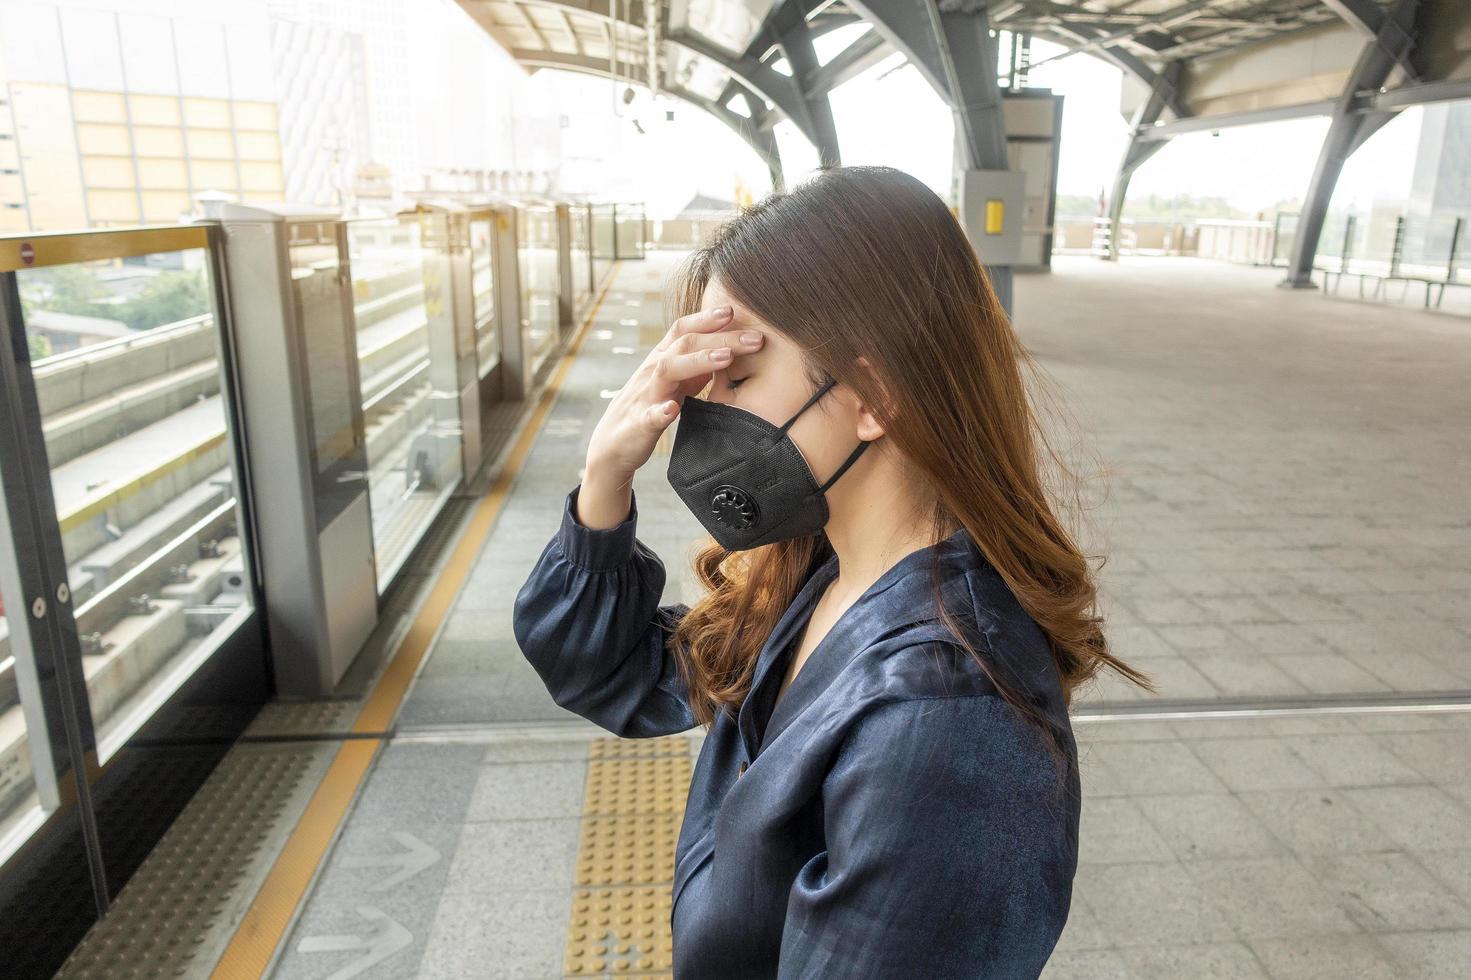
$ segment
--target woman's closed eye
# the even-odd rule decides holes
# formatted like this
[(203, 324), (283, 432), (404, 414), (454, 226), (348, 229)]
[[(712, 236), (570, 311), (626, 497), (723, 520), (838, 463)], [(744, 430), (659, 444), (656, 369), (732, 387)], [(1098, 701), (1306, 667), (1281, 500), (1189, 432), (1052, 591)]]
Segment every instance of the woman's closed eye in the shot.
[(727, 377), (727, 390), (734, 390), (740, 386), (743, 382), (749, 378), (749, 375), (739, 379)]

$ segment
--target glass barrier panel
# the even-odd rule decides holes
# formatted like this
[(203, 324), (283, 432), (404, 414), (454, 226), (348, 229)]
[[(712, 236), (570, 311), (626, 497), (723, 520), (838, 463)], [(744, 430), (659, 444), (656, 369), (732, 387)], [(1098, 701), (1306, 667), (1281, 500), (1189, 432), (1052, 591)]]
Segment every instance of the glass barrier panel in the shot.
[(244, 621), (251, 611), (250, 581), (242, 542), (234, 443), (225, 408), (215, 292), (206, 248), (198, 248), (22, 270), (17, 277), (81, 652), (87, 693), (97, 729), (100, 764), (110, 758)]
[(1298, 216), (1294, 214), (1279, 213), (1276, 217), (1272, 260), (1274, 265), (1289, 265), (1292, 259)]
[[(48, 772), (47, 752), (31, 740), (30, 721), (39, 719), (42, 708), (40, 694), (30, 684), (22, 685), (17, 676), (17, 655), (29, 655), (13, 647), (8, 613), (0, 596), (0, 863), (6, 861), (37, 830), (48, 814), (56, 809), (59, 800), (50, 799), (43, 804), (38, 791), (37, 772)], [(12, 541), (3, 540), (0, 547), (12, 548)], [(36, 736), (44, 741), (45, 733), (38, 728)]]
[(539, 370), (554, 347), (557, 339), (558, 285), (555, 208), (543, 206), (529, 206), (518, 209), (518, 254), (521, 277), (521, 302), (525, 349), (533, 374)]
[(600, 286), (607, 274), (614, 259), (614, 207), (610, 205), (599, 205), (592, 208), (591, 223), (593, 258), (593, 272), (594, 286)]
[[(380, 593), (461, 477), (457, 398), (450, 380), (447, 394), (435, 391), (434, 376), (455, 377), (453, 345), (435, 345), (435, 358), (450, 358), (448, 365), (432, 362), (426, 289), (426, 251), (418, 218), (412, 214), (401, 217), (351, 220), (347, 224), (374, 543)], [(440, 407), (442, 402), (455, 406), (453, 413)]]
[(1399, 273), (1402, 275), (1443, 282), (1447, 274), (1451, 257), (1452, 240), (1456, 229), (1455, 215), (1406, 215)]
[(592, 276), (590, 263), (591, 237), (589, 214), (586, 206), (572, 205), (569, 210), (570, 224), (572, 239), (570, 246), (570, 257), (572, 273), (574, 304), (592, 293)]
[(1352, 216), (1347, 212), (1330, 211), (1325, 215), (1314, 259), (1314, 267), (1340, 271), (1343, 262), (1346, 246), (1352, 256), (1351, 224)]
[(1389, 273), (1393, 254), (1398, 215), (1376, 211), (1366, 215), (1357, 215), (1350, 238), (1351, 250), (1348, 266), (1349, 271), (1368, 273), (1381, 276)]
[(486, 218), (470, 221), (473, 305), (479, 377), (483, 377), (499, 363), (500, 347), (495, 306), (494, 219)]
[(621, 259), (642, 259), (645, 253), (645, 230), (644, 211), (641, 206), (619, 205), (617, 212), (617, 226), (616, 237), (617, 257)]

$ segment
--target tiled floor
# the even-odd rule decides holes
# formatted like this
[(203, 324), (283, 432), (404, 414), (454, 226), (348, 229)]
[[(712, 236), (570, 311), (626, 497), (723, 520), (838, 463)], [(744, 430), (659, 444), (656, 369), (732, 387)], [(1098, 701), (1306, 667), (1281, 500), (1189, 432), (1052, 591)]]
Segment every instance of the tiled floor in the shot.
[[(1115, 652), (1155, 678), (1166, 700), (1265, 699), (1471, 689), (1471, 458), (1464, 446), (1471, 410), (1471, 329), (1464, 320), (1271, 288), (1279, 273), (1184, 259), (1101, 261), (1059, 256), (1052, 277), (1017, 277), (1017, 328), (1062, 395), (1084, 449), (1111, 468), (1107, 497), (1097, 482), (1083, 488), (1094, 509), (1079, 536), (1110, 559), (1101, 575)], [(1100, 707), (1157, 700), (1110, 675), (1075, 700), (1085, 791), (1082, 852), (1070, 921), (1045, 977), (1465, 978), (1471, 957), (1471, 713), (1390, 711), (1142, 720), (1098, 719)], [(381, 756), (291, 936), (275, 976), (458, 977), (560, 977), (589, 738), (603, 734), (552, 703), (510, 636), (509, 606), (577, 481), (590, 428), (664, 323), (658, 293), (675, 256), (653, 254), (646, 263), (626, 262), (398, 721), (405, 734)], [(688, 558), (701, 530), (667, 485), (658, 456), (637, 477), (641, 539), (665, 559), (668, 599), (694, 597)], [(329, 941), (368, 932), (378, 946)], [(560, 724), (537, 738), (511, 730)], [(1066, 419), (1051, 423), (1068, 449)]]
[(1212, 978), (1464, 977), (1471, 958), (1471, 857), (1466, 827), (1471, 795), (1465, 768), (1471, 753), (1471, 712), (1420, 713), (1394, 712), (1235, 719), (1077, 723), (1084, 790), (1081, 859), (1069, 924), (1044, 976), (1051, 978)]
[[(1088, 486), (1090, 550), (1109, 554), (1102, 579), (1113, 640), (1122, 656), (1154, 676), (1168, 698), (1299, 696), (1471, 690), (1471, 458), (1464, 429), (1471, 410), (1471, 320), (1272, 288), (1282, 273), (1188, 258), (1130, 258), (1117, 267), (1088, 257), (1059, 256), (1053, 277), (1018, 277), (1017, 330), (1063, 395), (1088, 452), (1084, 473), (1109, 466), (1108, 484)], [(1111, 674), (1088, 698), (1123, 700), (1153, 697)]]

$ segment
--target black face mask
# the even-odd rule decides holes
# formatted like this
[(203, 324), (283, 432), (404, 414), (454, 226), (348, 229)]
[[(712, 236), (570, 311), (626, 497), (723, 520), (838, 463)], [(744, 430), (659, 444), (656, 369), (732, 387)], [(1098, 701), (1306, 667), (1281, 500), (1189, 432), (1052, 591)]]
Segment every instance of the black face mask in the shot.
[(814, 534), (825, 526), (830, 515), (824, 493), (873, 442), (863, 440), (822, 487), (787, 432), (795, 420), (838, 382), (834, 379), (825, 384), (780, 428), (751, 412), (726, 404), (688, 396), (683, 399), (667, 475), (675, 491), (718, 543), (728, 551), (741, 551), (778, 541)]

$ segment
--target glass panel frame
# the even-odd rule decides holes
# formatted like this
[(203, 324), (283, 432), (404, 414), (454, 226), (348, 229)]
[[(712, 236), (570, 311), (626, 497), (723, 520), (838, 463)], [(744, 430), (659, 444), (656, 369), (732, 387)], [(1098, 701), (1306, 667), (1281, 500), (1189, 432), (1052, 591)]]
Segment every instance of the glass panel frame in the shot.
[[(222, 333), (220, 273), (206, 228), (196, 226), (108, 257), (83, 250), (15, 273), (22, 310), (19, 328), (34, 353), (28, 365), (45, 434), (55, 524), (61, 538), (99, 765), (105, 765), (255, 613), (251, 551), (247, 544), (237, 441)], [(44, 353), (53, 337), (72, 347)], [(70, 313), (97, 308), (109, 317)]]
[(523, 342), (533, 376), (538, 374), (556, 348), (560, 338), (559, 317), (559, 293), (560, 281), (557, 252), (556, 211), (555, 206), (531, 204), (517, 208), (517, 240), (520, 277)]
[[(27, 733), (49, 749), (42, 775), (53, 788), (10, 827), (0, 858), (0, 942), (11, 970), (29, 976), (53, 973), (115, 897), (269, 695), (269, 683), (247, 461), (241, 451), (239, 379), (230, 324), (215, 320), (212, 343), (183, 317), (156, 313), (168, 304), (154, 304), (155, 322), (185, 323), (181, 329), (125, 339), (140, 347), (191, 353), (178, 370), (146, 377), (127, 397), (95, 397), (56, 414), (64, 395), (36, 383), (33, 369), (49, 352), (39, 343), (33, 358), (18, 274), (32, 269), (103, 262), (200, 249), (206, 261), (198, 272), (212, 287), (196, 301), (222, 311), (226, 289), (219, 227), (206, 224), (0, 238), (0, 584), (17, 670)], [(154, 413), (200, 424), (201, 416), (184, 415), (200, 398), (168, 400), (169, 390), (217, 377), (216, 411), (224, 418), (225, 455), (196, 452), (198, 464), (228, 473), (228, 479), (198, 483), (191, 489), (217, 498), (235, 488), (233, 504), (243, 598), (228, 612), (191, 608), (184, 623), (202, 621), (214, 627), (202, 641), (145, 677), (138, 692), (158, 709), (114, 714), (114, 732), (129, 728), (134, 714), (145, 715), (123, 751), (100, 753), (87, 682), (82, 635), (108, 588), (146, 581), (176, 556), (169, 547), (201, 524), (182, 519), (143, 530), (150, 472), (117, 485), (86, 488), (107, 503), (131, 502), (134, 513), (119, 513), (112, 522), (132, 548), (100, 590), (94, 561), (74, 581), (68, 567), (65, 533), (57, 508), (48, 442), (57, 446), (57, 458), (99, 462), (66, 440), (114, 442), (150, 432), (147, 426), (86, 425), (88, 408), (138, 423), (154, 395)], [(129, 369), (115, 350), (94, 367), (93, 385), (116, 385)], [(187, 464), (174, 462), (180, 497), (190, 496)], [(198, 591), (219, 579), (197, 575), (175, 585)], [(111, 279), (103, 286), (113, 297), (127, 290)], [(182, 434), (211, 439), (195, 423)], [(166, 640), (140, 626), (133, 636)], [(204, 504), (206, 520), (223, 508)], [(85, 354), (53, 361), (53, 368)]]
[(363, 420), (367, 436), (366, 466), (379, 595), (386, 591), (463, 476), (463, 427), (460, 419), (452, 322), (444, 339), (436, 334), (448, 303), (447, 241), (436, 240), (420, 212), (411, 211), (388, 217), (353, 218), (345, 222), (352, 285)]
[(498, 217), (495, 213), (476, 213), (470, 218), (471, 287), (478, 377), (483, 378), (500, 364), (502, 353), (499, 318), (497, 309), (498, 289), (500, 285), (496, 243), (496, 224)]

